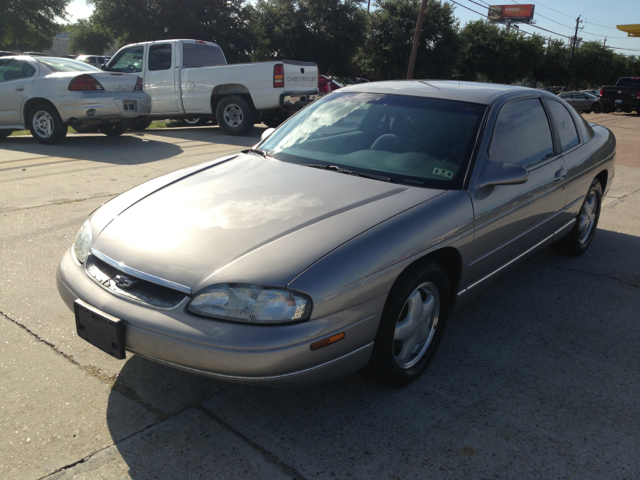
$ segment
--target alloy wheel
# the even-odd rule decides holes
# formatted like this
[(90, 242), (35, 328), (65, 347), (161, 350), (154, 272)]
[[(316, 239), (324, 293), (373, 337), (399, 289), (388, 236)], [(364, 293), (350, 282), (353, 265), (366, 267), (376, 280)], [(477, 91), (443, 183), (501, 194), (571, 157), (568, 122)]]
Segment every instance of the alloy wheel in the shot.
[(39, 110), (33, 117), (33, 127), (37, 134), (43, 138), (49, 138), (53, 133), (55, 126), (54, 120), (50, 113), (43, 110)]
[(598, 197), (595, 191), (592, 190), (585, 201), (579, 217), (579, 227), (578, 242), (584, 245), (588, 242), (592, 234), (596, 220), (598, 208)]

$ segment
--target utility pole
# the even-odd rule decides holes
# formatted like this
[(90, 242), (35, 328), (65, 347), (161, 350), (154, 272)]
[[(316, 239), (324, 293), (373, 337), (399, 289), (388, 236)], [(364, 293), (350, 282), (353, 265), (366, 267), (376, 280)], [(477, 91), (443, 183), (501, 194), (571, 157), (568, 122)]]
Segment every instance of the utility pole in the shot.
[(603, 47), (606, 47), (606, 43), (607, 39), (606, 36), (603, 42)]
[(418, 18), (412, 46), (412, 50), (409, 62), (407, 73), (407, 79), (413, 79), (414, 70), (417, 56), (417, 52), (420, 40), (420, 36), (424, 20), (425, 13), (427, 5), (429, 0), (422, 0)]
[(580, 19), (581, 15), (580, 14), (576, 21), (576, 25), (575, 32), (572, 42), (572, 48), (570, 60), (569, 65), (570, 70), (573, 62), (574, 54), (577, 42), (577, 34), (579, 26), (580, 22), (581, 23)]
[(370, 12), (370, 8), (371, 0), (368, 0), (368, 6), (367, 10), (368, 14)]

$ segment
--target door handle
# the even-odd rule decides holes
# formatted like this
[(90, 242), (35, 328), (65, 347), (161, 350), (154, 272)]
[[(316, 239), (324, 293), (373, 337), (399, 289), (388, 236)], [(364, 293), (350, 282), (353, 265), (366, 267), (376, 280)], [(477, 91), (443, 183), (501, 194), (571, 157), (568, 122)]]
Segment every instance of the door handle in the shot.
[(16, 86), (16, 91), (22, 91), (24, 90), (24, 86), (18, 86), (17, 88)]
[(554, 178), (554, 182), (557, 183), (565, 179), (566, 177), (566, 172), (564, 168), (562, 168), (556, 172)]

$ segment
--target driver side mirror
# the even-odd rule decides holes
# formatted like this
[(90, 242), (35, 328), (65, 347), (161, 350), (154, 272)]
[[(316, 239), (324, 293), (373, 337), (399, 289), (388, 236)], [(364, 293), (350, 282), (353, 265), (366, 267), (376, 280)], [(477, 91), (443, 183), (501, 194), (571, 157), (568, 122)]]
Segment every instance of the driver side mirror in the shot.
[(514, 185), (526, 183), (529, 177), (529, 173), (527, 169), (521, 166), (513, 164), (493, 162), (487, 157), (481, 171), (478, 185), (481, 188), (500, 185)]
[(263, 141), (271, 135), (275, 130), (274, 128), (268, 128), (262, 133), (261, 137), (261, 141)]
[(106, 64), (101, 64), (100, 69), (104, 71), (108, 71), (107, 70)]

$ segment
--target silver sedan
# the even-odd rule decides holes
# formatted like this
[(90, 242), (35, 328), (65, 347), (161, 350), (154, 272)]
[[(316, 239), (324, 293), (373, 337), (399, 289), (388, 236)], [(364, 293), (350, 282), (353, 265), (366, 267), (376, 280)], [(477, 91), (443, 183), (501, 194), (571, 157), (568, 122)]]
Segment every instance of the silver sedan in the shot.
[(615, 137), (604, 127), (587, 124), (574, 110), (552, 93), (518, 87), (452, 82), (403, 81), (361, 84), (336, 91), (296, 114), (276, 130), (265, 130), (262, 141), (250, 150), (165, 175), (122, 194), (95, 211), (80, 229), (74, 245), (64, 254), (57, 273), (58, 291), (74, 314), (79, 336), (108, 353), (124, 360), (128, 351), (167, 365), (229, 381), (286, 387), (328, 380), (362, 369), (375, 380), (393, 387), (408, 385), (424, 372), (435, 353), (452, 310), (481, 291), (519, 261), (548, 245), (574, 256), (585, 252), (595, 236), (603, 196), (614, 178)]
[(28, 128), (37, 140), (46, 144), (57, 143), (66, 136), (69, 124), (80, 131), (84, 128), (98, 128), (107, 136), (118, 136), (126, 131), (125, 120), (149, 115), (151, 108), (151, 97), (143, 92), (142, 79), (136, 75), (106, 72), (85, 63), (69, 59), (54, 57), (7, 56), (0, 58), (0, 139), (5, 138), (13, 131)]

